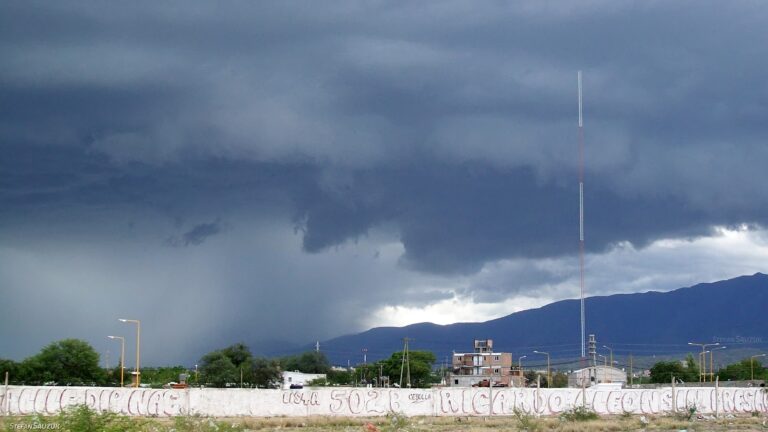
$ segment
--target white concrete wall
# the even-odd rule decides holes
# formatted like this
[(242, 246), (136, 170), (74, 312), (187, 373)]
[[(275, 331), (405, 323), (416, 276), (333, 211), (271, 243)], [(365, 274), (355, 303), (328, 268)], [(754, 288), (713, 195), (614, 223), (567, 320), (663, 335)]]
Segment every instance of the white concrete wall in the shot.
[(638, 414), (659, 414), (685, 410), (694, 405), (700, 413), (747, 413), (756, 411), (768, 414), (768, 394), (759, 388), (721, 388), (716, 392), (714, 388), (676, 388), (646, 389), (595, 390), (565, 389), (537, 389), (514, 388), (498, 389), (478, 388), (404, 389), (326, 388), (293, 390), (223, 389), (192, 389), (182, 390), (80, 387), (31, 387), (9, 386), (6, 392), (4, 387), (0, 388), (0, 414), (22, 415), (35, 413), (53, 415), (70, 405), (85, 404), (98, 411), (110, 411), (127, 415), (172, 416), (190, 414), (199, 414), (205, 416), (378, 416), (397, 411), (412, 416), (467, 416), (512, 415), (516, 410), (535, 415), (555, 415), (586, 402), (587, 406), (601, 414), (618, 414), (626, 412)]

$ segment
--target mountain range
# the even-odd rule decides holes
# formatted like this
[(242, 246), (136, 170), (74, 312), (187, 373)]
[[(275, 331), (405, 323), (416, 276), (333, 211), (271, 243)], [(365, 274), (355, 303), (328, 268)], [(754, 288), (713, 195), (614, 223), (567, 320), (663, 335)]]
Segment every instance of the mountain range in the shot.
[[(661, 356), (678, 353), (702, 351), (700, 347), (692, 346), (688, 343), (717, 343), (739, 349), (768, 347), (768, 275), (758, 273), (717, 282), (699, 284), (666, 292), (651, 292), (590, 297), (585, 299), (586, 333), (595, 335), (600, 353), (607, 354), (604, 345), (610, 346), (616, 355)], [(320, 342), (320, 348), (334, 365), (361, 364), (364, 353), (367, 361), (389, 357), (392, 353), (403, 349), (403, 338), (409, 338), (409, 350), (428, 350), (434, 352), (439, 363), (449, 361), (452, 352), (472, 352), (474, 339), (493, 339), (496, 352), (512, 352), (515, 359), (525, 354), (532, 361), (546, 359), (533, 350), (549, 352), (554, 362), (559, 359), (561, 364), (576, 360), (581, 357), (579, 313), (579, 300), (562, 300), (539, 308), (522, 311), (489, 321), (443, 325), (421, 323), (400, 327), (381, 327)], [(296, 349), (297, 352), (316, 348), (308, 345)]]

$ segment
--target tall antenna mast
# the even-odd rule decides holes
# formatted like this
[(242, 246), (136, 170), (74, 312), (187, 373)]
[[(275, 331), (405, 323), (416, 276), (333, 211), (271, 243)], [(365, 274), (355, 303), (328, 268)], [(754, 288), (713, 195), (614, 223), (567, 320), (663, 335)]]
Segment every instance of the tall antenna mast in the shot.
[(580, 313), (581, 335), (581, 357), (585, 359), (585, 313), (584, 290), (584, 222), (584, 140), (583, 129), (582, 106), (582, 72), (578, 71), (577, 75), (578, 79), (578, 115), (579, 149), (579, 254), (580, 276)]

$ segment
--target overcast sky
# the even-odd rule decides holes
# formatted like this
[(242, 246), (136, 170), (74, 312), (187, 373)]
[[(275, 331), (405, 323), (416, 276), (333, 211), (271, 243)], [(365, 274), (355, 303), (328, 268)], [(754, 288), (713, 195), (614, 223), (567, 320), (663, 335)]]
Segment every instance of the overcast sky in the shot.
[(256, 347), (268, 340), (309, 343), (378, 326), (422, 322), (481, 321), (578, 295), (578, 191), (577, 70), (584, 73), (586, 289), (588, 295), (664, 290), (766, 270), (768, 255), (768, 5), (764, 2), (665, 1), (509, 2), (485, 1), (36, 2), (24, 0), (0, 3), (0, 341), (0, 357), (22, 359), (57, 339), (77, 336), (101, 351), (120, 352), (107, 334), (125, 335), (131, 347), (135, 328), (116, 318), (142, 319), (142, 356), (145, 364), (192, 364), (206, 352), (241, 340)]

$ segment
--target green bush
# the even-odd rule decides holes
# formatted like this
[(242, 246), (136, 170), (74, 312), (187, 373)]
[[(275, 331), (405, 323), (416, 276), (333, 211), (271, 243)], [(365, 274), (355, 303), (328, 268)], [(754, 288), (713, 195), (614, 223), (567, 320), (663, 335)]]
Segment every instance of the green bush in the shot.
[(686, 407), (685, 411), (680, 411), (675, 413), (675, 417), (679, 420), (684, 420), (688, 421), (692, 420), (695, 415), (698, 411), (696, 406), (695, 405), (691, 405)]
[(560, 416), (561, 420), (570, 422), (575, 421), (584, 421), (595, 420), (599, 418), (598, 414), (592, 410), (586, 407), (582, 406), (578, 406), (564, 412)]
[(513, 412), (515, 418), (517, 422), (519, 429), (529, 431), (537, 431), (540, 425), (538, 424), (532, 416), (519, 409), (515, 408)]
[(140, 432), (147, 431), (158, 432), (163, 431), (186, 432), (239, 432), (245, 430), (243, 425), (219, 421), (207, 417), (193, 416), (182, 416), (173, 418), (173, 428), (155, 420), (124, 416), (118, 414), (106, 412), (100, 413), (84, 405), (78, 405), (69, 408), (54, 418), (42, 418), (38, 416), (32, 416), (31, 424), (57, 423), (59, 427), (55, 430), (67, 432)]
[(114, 413), (105, 412), (103, 413), (96, 412), (85, 405), (77, 405), (69, 408), (59, 414), (56, 418), (59, 425), (59, 430), (71, 432), (123, 432), (144, 431), (149, 422), (145, 420), (120, 416)]

